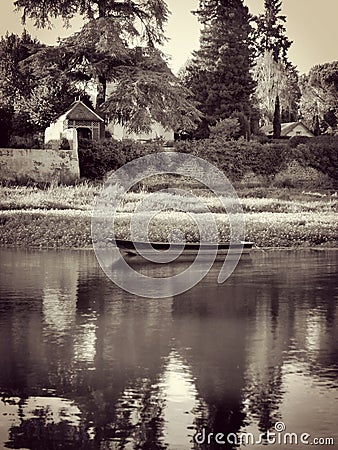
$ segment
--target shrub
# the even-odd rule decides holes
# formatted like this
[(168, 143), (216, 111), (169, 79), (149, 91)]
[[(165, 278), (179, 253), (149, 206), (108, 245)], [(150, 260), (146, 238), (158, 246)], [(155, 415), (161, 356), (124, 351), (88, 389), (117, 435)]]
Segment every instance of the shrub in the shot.
[(130, 161), (139, 157), (141, 157), (151, 153), (158, 152), (161, 148), (160, 144), (151, 142), (144, 144), (130, 140), (120, 141), (109, 139), (97, 142), (89, 140), (81, 139), (79, 142), (79, 156), (80, 172), (81, 176), (90, 179), (103, 179), (107, 173), (120, 167)]
[(249, 142), (246, 146), (244, 155), (246, 162), (255, 174), (269, 177), (273, 176), (285, 167), (289, 157), (287, 148), (285, 144), (277, 143), (268, 143), (264, 144)]
[(121, 158), (123, 157), (123, 153), (119, 141), (110, 141), (110, 140), (98, 142), (84, 139), (79, 139), (79, 154), (80, 176), (90, 179), (102, 179), (106, 173), (110, 170), (116, 169), (121, 163)]
[(299, 144), (292, 152), (292, 157), (304, 166), (309, 166), (320, 171), (334, 180), (337, 185), (338, 177), (338, 136), (317, 136), (319, 137), (310, 138), (306, 144)]
[(317, 169), (308, 165), (300, 164), (300, 162), (296, 160), (291, 160), (288, 164), (284, 170), (277, 174), (274, 180), (274, 185), (277, 187), (320, 187), (329, 188), (332, 184), (330, 180), (327, 176)]
[(291, 148), (295, 148), (300, 144), (307, 144), (311, 138), (307, 136), (293, 136), (289, 139), (288, 143), (290, 147)]
[(239, 130), (237, 134), (236, 133), (234, 137), (238, 139), (242, 137), (249, 140), (251, 132), (250, 131), (250, 126), (248, 118), (244, 113), (239, 111), (235, 111), (231, 116), (231, 118), (235, 118), (238, 120), (239, 126)]
[(38, 134), (28, 134), (24, 136), (13, 135), (10, 137), (10, 141), (9, 144), (10, 148), (23, 149), (39, 149), (43, 148), (43, 142)]
[[(276, 174), (285, 170), (292, 161), (296, 161), (303, 167), (311, 167), (318, 170), (334, 179), (338, 180), (338, 137), (328, 136), (322, 136), (308, 139), (306, 144), (300, 142), (294, 147), (285, 143), (271, 142), (263, 144), (257, 141), (248, 142), (243, 139), (235, 140), (225, 139), (223, 134), (217, 135), (206, 139), (181, 141), (175, 142), (174, 147), (176, 151), (195, 155), (207, 160), (223, 171), (233, 181), (240, 181), (246, 173), (251, 173), (263, 177), (267, 180), (271, 180)], [(131, 141), (118, 141), (110, 139), (99, 142), (80, 140), (79, 145), (80, 175), (89, 179), (103, 179), (107, 173), (136, 158), (152, 153), (157, 153), (163, 149), (159, 142), (142, 143)], [(291, 178), (285, 181), (287, 185), (294, 182)]]
[(256, 134), (252, 134), (251, 137), (251, 141), (256, 141), (262, 144), (268, 143), (271, 142), (271, 139), (263, 133), (261, 132), (257, 132)]
[(187, 141), (176, 143), (176, 150), (195, 155), (205, 159), (211, 163), (216, 165), (220, 170), (224, 171), (229, 178), (233, 181), (239, 180), (248, 172), (252, 172), (257, 175), (272, 176), (281, 170), (285, 165), (288, 158), (287, 145), (274, 143), (268, 144), (262, 144), (256, 141), (248, 142), (242, 139), (237, 141), (230, 141), (217, 136), (216, 138), (210, 138), (197, 141)]
[(221, 120), (216, 123), (216, 125), (210, 127), (210, 138), (215, 138), (220, 137), (226, 139), (234, 139), (238, 134), (240, 130), (240, 124), (238, 118), (233, 117), (235, 118), (228, 118)]
[(278, 188), (293, 188), (296, 186), (292, 179), (287, 177), (283, 178), (280, 178), (274, 182), (274, 186)]
[(69, 150), (70, 148), (70, 144), (68, 140), (69, 139), (63, 138), (61, 139), (63, 140), (61, 140), (59, 148), (63, 150)]
[(321, 171), (337, 181), (338, 179), (338, 136), (319, 136), (310, 140), (309, 145), (310, 152), (309, 153), (309, 165)]

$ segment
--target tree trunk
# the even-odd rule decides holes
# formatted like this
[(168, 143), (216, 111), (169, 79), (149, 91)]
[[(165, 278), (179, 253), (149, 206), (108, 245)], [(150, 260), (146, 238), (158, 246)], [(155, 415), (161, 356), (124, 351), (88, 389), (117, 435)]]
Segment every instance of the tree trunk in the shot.
[(100, 110), (100, 106), (105, 102), (106, 96), (106, 84), (107, 82), (105, 77), (103, 76), (98, 76), (97, 83), (97, 91), (96, 108)]
[(101, 17), (105, 17), (106, 13), (106, 0), (99, 0), (98, 3), (99, 15), (100, 19)]
[(320, 134), (320, 127), (318, 114), (317, 113), (314, 119), (313, 132), (315, 136), (319, 136)]

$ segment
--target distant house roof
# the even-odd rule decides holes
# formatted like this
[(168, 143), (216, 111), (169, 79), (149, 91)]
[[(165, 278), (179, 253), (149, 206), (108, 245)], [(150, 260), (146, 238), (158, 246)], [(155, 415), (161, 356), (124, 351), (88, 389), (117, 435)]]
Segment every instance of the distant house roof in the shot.
[(80, 100), (76, 100), (71, 106), (70, 109), (60, 116), (64, 118), (64, 119), (77, 120), (100, 121), (104, 122), (104, 119), (101, 117), (86, 105)]
[[(303, 130), (307, 132), (306, 133), (311, 135), (314, 136), (310, 129), (304, 125), (301, 121), (297, 121), (299, 122), (294, 122), (282, 123), (281, 126), (281, 137), (288, 137), (293, 130), (298, 127), (303, 128)], [(273, 125), (268, 125), (261, 128), (262, 132), (268, 136), (272, 136), (273, 134)]]

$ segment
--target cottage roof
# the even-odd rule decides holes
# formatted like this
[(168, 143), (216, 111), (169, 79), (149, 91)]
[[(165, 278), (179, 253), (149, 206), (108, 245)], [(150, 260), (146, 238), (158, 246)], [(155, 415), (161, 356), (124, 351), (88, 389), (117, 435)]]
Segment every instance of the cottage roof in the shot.
[[(305, 129), (310, 133), (312, 132), (300, 121), (295, 122), (281, 123), (281, 137), (285, 137), (299, 125)], [(262, 132), (268, 136), (273, 134), (273, 125), (268, 125), (261, 128)]]
[(80, 100), (76, 100), (71, 106), (69, 110), (62, 115), (62, 117), (67, 118), (71, 120), (78, 120), (99, 121), (103, 121), (105, 120), (101, 117), (86, 105)]

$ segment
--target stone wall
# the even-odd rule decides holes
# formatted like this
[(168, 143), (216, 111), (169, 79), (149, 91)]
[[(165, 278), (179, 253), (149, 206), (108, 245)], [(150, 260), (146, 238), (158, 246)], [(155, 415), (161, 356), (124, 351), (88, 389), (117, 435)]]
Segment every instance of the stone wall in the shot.
[(74, 183), (80, 177), (79, 168), (79, 164), (77, 151), (71, 150), (37, 149), (0, 149), (0, 180), (4, 181), (22, 183), (30, 182), (45, 183), (55, 182), (57, 183), (70, 184)]

